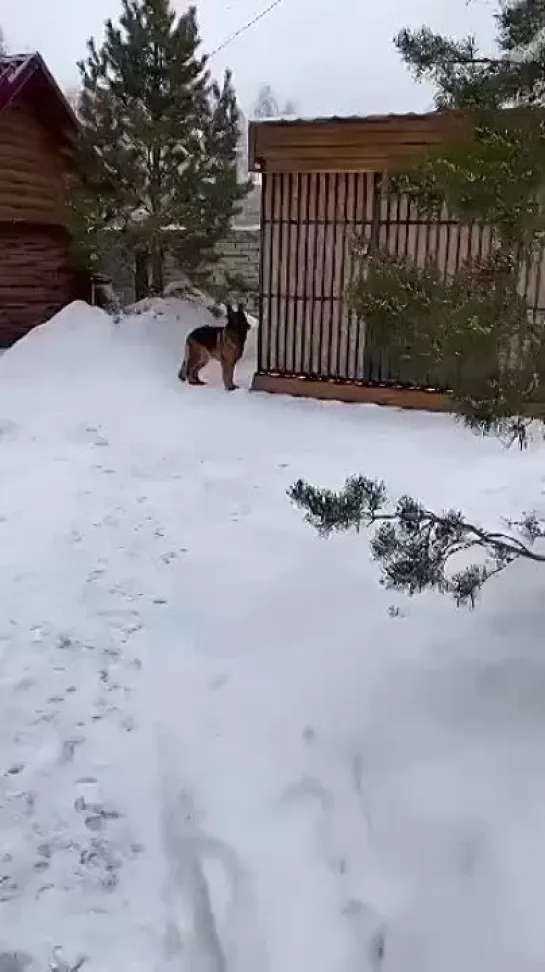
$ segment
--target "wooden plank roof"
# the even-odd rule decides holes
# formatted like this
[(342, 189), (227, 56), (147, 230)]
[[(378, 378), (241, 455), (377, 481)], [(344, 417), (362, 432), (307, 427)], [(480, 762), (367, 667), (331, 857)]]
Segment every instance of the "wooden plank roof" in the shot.
[(254, 121), (249, 124), (249, 170), (267, 172), (348, 171), (399, 169), (431, 147), (441, 144), (461, 129), (464, 117), (457, 111), (434, 111), (421, 114), (395, 114), (320, 118), (284, 118)]

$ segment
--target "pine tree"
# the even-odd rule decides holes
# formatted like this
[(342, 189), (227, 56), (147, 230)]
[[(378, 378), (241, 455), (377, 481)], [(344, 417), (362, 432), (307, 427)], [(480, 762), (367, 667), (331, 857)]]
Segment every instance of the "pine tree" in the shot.
[(378, 250), (361, 253), (363, 274), (358, 274), (352, 294), (354, 309), (367, 322), (378, 344), (385, 343), (402, 353), (410, 346), (413, 360), (421, 359), (426, 371), (442, 362), (458, 363), (452, 370), (454, 404), (471, 426), (483, 432), (506, 433), (524, 439), (527, 412), (537, 394), (545, 392), (545, 329), (542, 317), (531, 318), (518, 288), (525, 267), (541, 253), (545, 229), (545, 143), (541, 111), (545, 80), (545, 6), (541, 0), (517, 0), (502, 7), (497, 16), (499, 57), (481, 57), (473, 38), (456, 41), (432, 33), (428, 28), (401, 31), (395, 43), (416, 79), (427, 78), (437, 84), (436, 106), (463, 110), (468, 134), (451, 147), (430, 153), (413, 172), (389, 180), (389, 190), (408, 194), (431, 219), (445, 206), (465, 226), (477, 222), (494, 227), (494, 244), (490, 255), (467, 260), (447, 282), (432, 260), (423, 270)]
[[(210, 120), (204, 133), (203, 150), (208, 163), (206, 192), (202, 197), (196, 219), (196, 233), (189, 238), (184, 235), (175, 245), (174, 251), (180, 265), (197, 281), (202, 274), (207, 276), (218, 255), (213, 246), (228, 235), (232, 220), (238, 211), (237, 205), (248, 194), (250, 183), (239, 183), (238, 158), (241, 123), (231, 72), (226, 70), (222, 86), (215, 82), (211, 86), (209, 100)], [(203, 237), (195, 247), (195, 237), (199, 227), (203, 226)]]
[[(468, 260), (447, 282), (432, 263), (422, 269), (374, 248), (361, 247), (356, 254), (360, 266), (351, 293), (353, 308), (365, 321), (372, 339), (425, 364), (427, 369), (443, 362), (456, 362), (452, 402), (470, 426), (481, 432), (505, 435), (524, 444), (533, 400), (545, 394), (545, 323), (542, 315), (531, 316), (518, 288), (522, 270), (542, 249), (545, 238), (545, 136), (543, 108), (545, 99), (545, 0), (507, 0), (496, 14), (498, 57), (481, 57), (472, 36), (458, 41), (438, 35), (425, 26), (416, 32), (402, 30), (395, 41), (399, 52), (417, 79), (426, 78), (435, 82), (437, 107), (459, 109), (466, 124), (466, 137), (423, 158), (413, 171), (388, 180), (386, 190), (406, 194), (429, 216), (437, 215), (445, 205), (463, 225), (478, 221), (494, 227), (494, 246), (488, 258)], [(485, 581), (520, 557), (543, 563), (545, 556), (532, 548), (535, 541), (545, 536), (544, 525), (528, 514), (511, 526), (515, 533), (499, 534), (467, 522), (458, 510), (437, 514), (407, 496), (390, 506), (384, 484), (360, 476), (351, 478), (340, 493), (317, 489), (299, 480), (288, 494), (321, 533), (378, 525), (371, 546), (386, 585), (412, 594), (430, 588), (452, 594), (458, 603), (472, 603)], [(448, 570), (453, 554), (476, 549), (485, 555), (481, 562), (453, 575)]]
[(296, 103), (292, 99), (288, 99), (282, 107), (270, 85), (266, 84), (261, 87), (256, 100), (253, 113), (255, 118), (262, 119), (279, 117), (283, 115), (294, 115), (297, 111)]
[[(220, 138), (216, 91), (207, 67), (207, 58), (201, 54), (196, 9), (192, 6), (178, 18), (168, 0), (124, 0), (119, 25), (107, 20), (102, 46), (90, 39), (87, 59), (79, 64), (82, 83), (80, 114), (84, 130), (84, 146), (94, 151), (115, 194), (116, 226), (141, 266), (143, 254), (149, 258), (153, 290), (162, 292), (165, 253), (175, 248), (186, 264), (182, 269), (203, 268), (227, 229), (230, 218), (246, 189), (226, 176), (229, 169), (226, 147), (236, 123), (236, 100), (229, 77), (226, 96), (230, 99), (231, 115), (225, 114), (225, 141)], [(176, 239), (183, 237), (183, 247), (176, 248)]]
[(280, 113), (279, 104), (270, 85), (267, 84), (262, 86), (258, 93), (254, 109), (254, 117), (259, 118), (270, 118), (277, 117)]

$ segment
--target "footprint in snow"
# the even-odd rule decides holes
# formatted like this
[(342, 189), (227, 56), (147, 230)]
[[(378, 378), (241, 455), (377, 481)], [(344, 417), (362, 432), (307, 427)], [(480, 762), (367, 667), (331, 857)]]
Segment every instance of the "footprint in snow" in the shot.
[(5, 438), (9, 436), (14, 436), (17, 432), (19, 428), (19, 425), (11, 420), (7, 419), (0, 419), (0, 440)]
[(23, 972), (29, 966), (33, 964), (33, 960), (31, 956), (24, 952), (13, 951), (15, 952), (4, 952), (0, 953), (0, 972)]
[(221, 689), (227, 684), (228, 680), (228, 675), (224, 674), (220, 674), (212, 679), (209, 684), (210, 689), (215, 691)]
[(25, 769), (25, 765), (22, 761), (14, 764), (5, 771), (4, 776), (15, 776), (20, 774)]

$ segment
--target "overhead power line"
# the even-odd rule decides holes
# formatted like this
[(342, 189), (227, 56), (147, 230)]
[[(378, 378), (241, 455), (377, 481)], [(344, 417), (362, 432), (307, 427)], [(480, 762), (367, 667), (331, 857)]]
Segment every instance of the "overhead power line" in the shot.
[(270, 4), (252, 19), (230, 35), (217, 47), (212, 51), (209, 57), (213, 57), (236, 39), (251, 28), (266, 16), (283, 1), (281, 0), (274, 0)]

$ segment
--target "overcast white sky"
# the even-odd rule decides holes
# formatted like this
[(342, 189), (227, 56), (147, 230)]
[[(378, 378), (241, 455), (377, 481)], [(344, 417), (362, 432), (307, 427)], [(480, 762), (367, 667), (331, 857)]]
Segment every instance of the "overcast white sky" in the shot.
[[(401, 64), (392, 45), (392, 38), (403, 25), (420, 26), (423, 22), (440, 31), (452, 34), (474, 33), (487, 51), (491, 49), (493, 35), (492, 14), (497, 5), (490, 0), (313, 0), (283, 0), (277, 8), (213, 59), (211, 67), (219, 75), (227, 65), (232, 68), (242, 107), (249, 114), (261, 83), (269, 83), (281, 98), (294, 98), (301, 113), (319, 115), (424, 110), (432, 103), (429, 89), (414, 84)], [(120, 0), (0, 0), (0, 22), (11, 50), (39, 50), (62, 86), (77, 85), (78, 76), (75, 61), (85, 53), (85, 41), (91, 34), (100, 39), (105, 18), (117, 16), (121, 6)], [(197, 2), (204, 48), (210, 51), (267, 5), (267, 0), (201, 0)], [(180, 12), (188, 5), (182, 0), (173, 0)]]

